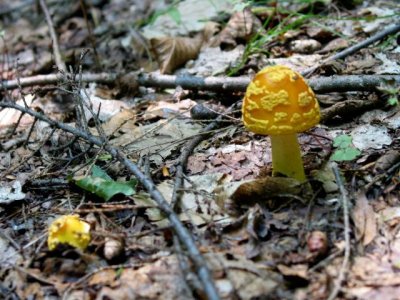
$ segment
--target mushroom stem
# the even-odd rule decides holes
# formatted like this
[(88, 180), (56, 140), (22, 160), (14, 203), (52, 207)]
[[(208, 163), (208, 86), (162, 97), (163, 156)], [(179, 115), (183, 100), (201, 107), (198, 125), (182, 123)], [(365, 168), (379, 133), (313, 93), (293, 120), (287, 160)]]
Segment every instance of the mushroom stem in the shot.
[(287, 134), (285, 135), (271, 135), (272, 157), (273, 175), (282, 174), (295, 179), (301, 182), (306, 181), (306, 177), (304, 171), (300, 148), (297, 138), (296, 134)]

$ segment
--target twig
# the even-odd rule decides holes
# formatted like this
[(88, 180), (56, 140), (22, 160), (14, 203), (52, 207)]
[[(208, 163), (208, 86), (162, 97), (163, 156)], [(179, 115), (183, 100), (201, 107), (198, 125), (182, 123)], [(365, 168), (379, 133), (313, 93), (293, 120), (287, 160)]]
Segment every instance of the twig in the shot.
[(348, 200), (345, 188), (342, 181), (337, 165), (333, 163), (332, 168), (335, 176), (336, 182), (339, 187), (342, 203), (343, 208), (344, 228), (345, 248), (343, 261), (335, 285), (328, 298), (328, 300), (334, 300), (337, 296), (341, 289), (341, 285), (345, 278), (348, 267), (350, 256), (350, 232), (349, 215)]
[(321, 122), (323, 123), (332, 119), (336, 116), (339, 116), (344, 119), (349, 118), (353, 118), (355, 113), (360, 111), (364, 111), (371, 108), (376, 107), (380, 104), (385, 102), (381, 98), (376, 100), (348, 100), (341, 102), (336, 103), (330, 107), (324, 108), (321, 112)]
[(189, 295), (193, 296), (193, 295), (192, 289), (196, 288), (192, 286), (189, 284), (193, 281), (188, 280), (189, 278), (194, 276), (195, 275), (191, 272), (189, 264), (181, 246), (181, 242), (179, 240), (175, 235), (173, 238), (173, 242), (178, 262), (183, 280), (183, 286), (186, 291)]
[(99, 147), (103, 147), (108, 152), (116, 159), (122, 163), (138, 180), (145, 188), (156, 202), (168, 219), (176, 234), (181, 242), (186, 248), (188, 254), (194, 265), (208, 299), (215, 300), (220, 299), (205, 260), (198, 248), (192, 236), (179, 219), (176, 213), (171, 208), (168, 203), (150, 178), (146, 177), (134, 163), (127, 158), (125, 154), (118, 149), (107, 144), (105, 146), (102, 140), (88, 133), (77, 129), (64, 123), (53, 120), (42, 114), (28, 108), (25, 108), (13, 102), (5, 101), (0, 102), (0, 107), (4, 107), (13, 108), (26, 113), (42, 121), (46, 122), (50, 125), (70, 133), (86, 141)]
[[(133, 74), (124, 75), (133, 77), (130, 81), (132, 84), (136, 82), (140, 85), (148, 87), (173, 88), (180, 86), (184, 89), (203, 90), (221, 92), (244, 92), (250, 82), (250, 78), (245, 76), (237, 77), (207, 77), (163, 75), (152, 73), (144, 73), (139, 75)], [(313, 90), (320, 93), (333, 92), (360, 91), (369, 91), (374, 89), (387, 81), (393, 81), (400, 85), (400, 75), (345, 75), (341, 76), (319, 77), (311, 78), (307, 80)], [(21, 87), (27, 87), (41, 85), (58, 84), (64, 80), (58, 74), (50, 74), (48, 75), (39, 75), (28, 77), (20, 78), (20, 83)], [(93, 82), (105, 84), (114, 84), (122, 77), (114, 73), (88, 73), (82, 75), (82, 83), (86, 83)], [(2, 81), (0, 85), (5, 90), (18, 88), (18, 83), (16, 79), (14, 80)]]
[(100, 71), (101, 67), (99, 56), (97, 51), (95, 37), (94, 38), (92, 27), (88, 19), (87, 10), (86, 5), (84, 0), (79, 0), (80, 5), (86, 25), (88, 32), (89, 36), (89, 40), (92, 46), (96, 67), (98, 71), (99, 69)]
[(305, 76), (309, 75), (317, 69), (328, 62), (335, 61), (333, 60), (341, 59), (356, 52), (361, 49), (366, 47), (382, 39), (388, 35), (393, 34), (400, 31), (400, 23), (391, 26), (382, 31), (381, 31), (367, 39), (360, 42), (354, 45), (327, 58), (316, 65), (303, 71), (302, 74)]
[[(33, 157), (40, 151), (52, 136), (54, 134), (55, 130), (56, 129), (53, 129), (46, 138), (43, 139), (43, 140), (37, 148), (28, 155), (21, 160), (18, 164), (16, 164), (2, 173), (1, 172), (1, 176), (5, 177), (15, 171), (19, 169)], [(24, 142), (27, 142), (29, 138), (29, 137), (27, 137)], [(33, 123), (32, 127), (33, 127), (35, 123)]]
[[(157, 206), (143, 205), (112, 205), (114, 206), (110, 206), (95, 208), (78, 208), (73, 210), (73, 212), (79, 214), (83, 214), (105, 212), (114, 212), (124, 210), (132, 210), (143, 209), (154, 208)], [(62, 214), (66, 214), (71, 212), (70, 210), (64, 209), (56, 209), (57, 212)]]
[(34, 273), (24, 268), (20, 267), (16, 265), (12, 265), (12, 267), (21, 272), (31, 277), (41, 283), (53, 286), (57, 284), (56, 283), (40, 276), (40, 275)]
[(46, 22), (47, 22), (51, 38), (52, 39), (53, 49), (56, 65), (59, 70), (63, 72), (66, 72), (67, 70), (66, 66), (61, 56), (60, 49), (57, 37), (51, 17), (46, 3), (45, 0), (39, 0), (41, 8), (42, 8), (44, 15), (45, 13)]
[[(171, 205), (172, 209), (175, 209), (179, 198), (179, 193), (183, 185), (184, 170), (186, 167), (187, 162), (190, 155), (198, 144), (210, 135), (211, 132), (216, 129), (220, 126), (220, 122), (224, 117), (224, 115), (220, 115), (216, 120), (212, 122), (203, 129), (200, 134), (196, 136), (192, 139), (187, 142), (182, 148), (181, 153), (178, 159), (178, 164), (176, 168), (176, 172), (174, 185), (173, 192), (171, 199)], [(232, 112), (238, 103), (236, 103), (229, 107), (226, 113)]]

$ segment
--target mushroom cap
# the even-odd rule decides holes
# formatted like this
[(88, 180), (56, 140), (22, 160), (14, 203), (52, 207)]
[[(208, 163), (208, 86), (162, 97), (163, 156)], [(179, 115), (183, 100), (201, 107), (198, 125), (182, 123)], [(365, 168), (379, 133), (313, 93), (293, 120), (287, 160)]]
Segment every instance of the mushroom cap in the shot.
[(245, 127), (249, 130), (256, 133), (266, 135), (280, 135), (297, 133), (305, 131), (319, 123), (320, 119), (320, 109), (314, 93), (300, 74), (285, 66), (277, 65), (267, 67), (258, 72), (247, 88), (242, 107), (242, 116)]
[(67, 215), (57, 218), (49, 227), (48, 246), (50, 250), (54, 250), (58, 244), (67, 244), (80, 249), (84, 250), (88, 245), (91, 239), (90, 234), (90, 224), (80, 220), (78, 215)]

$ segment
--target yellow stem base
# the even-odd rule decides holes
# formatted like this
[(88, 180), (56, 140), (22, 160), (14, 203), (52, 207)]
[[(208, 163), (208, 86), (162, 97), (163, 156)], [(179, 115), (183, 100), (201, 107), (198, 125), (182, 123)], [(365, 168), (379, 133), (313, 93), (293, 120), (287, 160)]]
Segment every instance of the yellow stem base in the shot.
[(288, 177), (293, 178), (301, 182), (306, 181), (306, 177), (304, 171), (300, 148), (297, 138), (296, 134), (287, 134), (289, 135), (270, 136), (271, 140), (272, 150), (272, 157), (273, 175), (282, 174)]

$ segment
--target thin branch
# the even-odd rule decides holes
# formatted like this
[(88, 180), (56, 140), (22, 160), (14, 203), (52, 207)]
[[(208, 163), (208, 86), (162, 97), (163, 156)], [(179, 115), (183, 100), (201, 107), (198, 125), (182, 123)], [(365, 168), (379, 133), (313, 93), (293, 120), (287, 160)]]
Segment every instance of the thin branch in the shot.
[(91, 24), (88, 18), (86, 5), (84, 0), (79, 0), (82, 13), (85, 21), (89, 36), (89, 40), (90, 42), (92, 47), (95, 60), (95, 62), (97, 70), (100, 70), (101, 68), (100, 59), (97, 50), (96, 45), (96, 41), (93, 32)]
[[(210, 77), (204, 78), (192, 76), (178, 76), (170, 75), (148, 74), (140, 74), (138, 78), (139, 85), (152, 87), (171, 88), (178, 86), (180, 86), (184, 89), (192, 89), (216, 91), (235, 92), (244, 92), (250, 82), (250, 78), (246, 77)], [(395, 81), (400, 84), (400, 75), (348, 75), (344, 76), (318, 77), (306, 80), (315, 92), (334, 92), (357, 91), (367, 91), (372, 90), (384, 83), (386, 81)]]
[(183, 280), (183, 286), (187, 293), (193, 297), (193, 293), (192, 288), (194, 291), (196, 287), (193, 287), (193, 283), (192, 285), (190, 285), (191, 281), (189, 278), (193, 278), (193, 276), (195, 276), (190, 269), (190, 266), (187, 260), (187, 258), (184, 254), (179, 240), (175, 235), (173, 238), (173, 242), (178, 262)]
[(0, 107), (4, 107), (13, 108), (26, 113), (42, 121), (46, 122), (52, 126), (70, 133), (86, 141), (99, 147), (102, 147), (116, 159), (122, 163), (138, 180), (146, 189), (166, 216), (174, 229), (175, 233), (178, 237), (181, 243), (185, 246), (189, 256), (195, 267), (208, 299), (215, 300), (220, 299), (213, 281), (212, 276), (208, 268), (205, 260), (198, 248), (192, 236), (187, 229), (182, 223), (177, 215), (173, 210), (150, 178), (146, 177), (134, 163), (128, 159), (126, 155), (118, 149), (107, 144), (105, 146), (102, 140), (90, 134), (77, 129), (64, 123), (53, 120), (42, 114), (27, 108), (25, 108), (13, 102), (5, 101), (1, 101)]
[[(38, 86), (49, 85), (62, 84), (65, 78), (58, 74), (49, 74), (47, 75), (38, 75), (27, 77), (20, 78), (20, 86), (23, 87)], [(113, 83), (117, 78), (117, 74), (98, 73), (100, 74), (82, 74), (82, 82), (85, 83), (92, 82), (108, 84)], [(18, 88), (18, 84), (17, 79), (12, 80), (6, 80), (1, 82), (1, 88), (6, 90)], [(69, 78), (69, 74), (66, 78), (72, 80), (72, 78)]]
[(391, 26), (382, 31), (381, 31), (367, 39), (360, 42), (329, 57), (322, 61), (318, 64), (310, 68), (309, 68), (302, 72), (304, 76), (309, 75), (317, 69), (328, 62), (335, 61), (333, 60), (341, 59), (358, 51), (363, 48), (365, 48), (370, 45), (378, 41), (391, 34), (394, 34), (400, 31), (400, 23)]
[(332, 106), (325, 108), (321, 110), (321, 122), (323, 123), (328, 121), (332, 119), (336, 116), (340, 116), (342, 120), (343, 119), (353, 119), (355, 113), (376, 107), (380, 106), (384, 106), (385, 101), (381, 99), (367, 100), (352, 100), (347, 100), (333, 104)]
[[(114, 84), (126, 76), (132, 76), (130, 81), (134, 86), (135, 82), (142, 86), (148, 87), (169, 88), (173, 88), (180, 86), (184, 89), (189, 89), (205, 91), (228, 92), (244, 92), (250, 82), (250, 78), (245, 76), (237, 77), (209, 77), (162, 75), (154, 73), (144, 73), (137, 75), (133, 73), (120, 76), (114, 73), (88, 73), (82, 75), (82, 83), (94, 82), (104, 84)], [(335, 92), (358, 91), (369, 91), (374, 89), (388, 81), (393, 81), (400, 85), (400, 75), (348, 75), (327, 77), (315, 77), (307, 80), (312, 89), (316, 92), (320, 93)], [(28, 77), (20, 78), (20, 87), (38, 86), (63, 83), (63, 78), (56, 74), (51, 74), (47, 75), (39, 75)], [(18, 80), (14, 80), (2, 81), (0, 85), (4, 90), (14, 89), (18, 88)]]
[[(175, 209), (179, 199), (179, 194), (181, 189), (183, 185), (183, 179), (184, 173), (187, 163), (189, 157), (197, 145), (211, 134), (212, 131), (216, 129), (221, 125), (221, 121), (224, 117), (224, 115), (220, 115), (216, 120), (212, 122), (204, 128), (203, 128), (201, 132), (192, 139), (187, 142), (181, 149), (181, 153), (178, 159), (178, 164), (176, 168), (175, 180), (174, 184), (173, 193), (171, 199), (171, 205), (172, 209)], [(228, 108), (226, 113), (232, 112), (238, 104), (237, 102)]]
[(343, 183), (336, 163), (331, 166), (335, 176), (336, 182), (339, 187), (342, 203), (343, 208), (344, 228), (345, 248), (344, 252), (344, 256), (337, 280), (336, 281), (335, 285), (328, 298), (328, 300), (334, 300), (337, 296), (341, 289), (341, 285), (345, 278), (348, 267), (350, 256), (350, 232), (348, 200), (345, 188)]
[(42, 8), (43, 12), (45, 15), (46, 21), (48, 25), (49, 30), (52, 41), (53, 46), (53, 50), (55, 58), (55, 61), (58, 69), (63, 72), (66, 72), (67, 70), (66, 66), (61, 56), (60, 49), (57, 36), (55, 31), (53, 22), (52, 20), (45, 0), (39, 0), (41, 8)]

